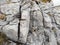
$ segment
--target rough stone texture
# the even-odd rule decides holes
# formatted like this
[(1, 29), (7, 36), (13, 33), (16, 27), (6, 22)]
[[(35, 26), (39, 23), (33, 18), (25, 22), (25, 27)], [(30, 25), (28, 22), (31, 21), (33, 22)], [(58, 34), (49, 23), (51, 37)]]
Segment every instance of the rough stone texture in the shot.
[(17, 25), (11, 24), (13, 25), (7, 25), (3, 27), (3, 32), (9, 37), (15, 40), (17, 40), (17, 35), (18, 25)]
[[(30, 20), (29, 13), (30, 15), (29, 11), (25, 10), (23, 10), (22, 13), (22, 19), (26, 19), (25, 20), (20, 22), (21, 26), (20, 27), (20, 31), (21, 37), (20, 35), (21, 39), (20, 37), (21, 42), (26, 43), (27, 37), (29, 30), (29, 24)], [(25, 15), (25, 13), (26, 13), (26, 14)], [(28, 25), (27, 26), (27, 24), (28, 24)]]
[[(18, 40), (18, 23), (19, 23), (19, 19), (16, 16), (18, 16), (18, 13), (19, 13), (19, 7), (20, 7), (20, 4), (18, 0), (10, 0), (11, 1), (7, 0), (7, 3), (5, 3), (3, 2), (3, 4), (1, 3), (0, 9), (1, 9), (1, 12), (3, 12), (4, 14), (6, 14), (6, 20), (2, 20), (0, 21), (0, 24), (2, 27), (0, 31), (3, 32), (7, 35), (7, 37), (11, 38), (11, 39), (13, 39), (14, 41), (17, 41)], [(30, 9), (28, 8), (30, 5), (29, 5), (26, 7), (26, 5), (25, 5), (22, 7), (22, 19), (26, 19), (21, 21), (20, 23), (21, 23), (21, 26), (20, 26), (20, 36), (21, 36), (19, 41), (23, 43), (26, 43), (27, 37), (29, 31), (29, 23), (30, 21), (29, 20), (31, 19), (29, 17), (31, 16), (29, 15), (30, 13), (29, 13), (30, 12)], [(28, 8), (28, 9), (25, 10), (25, 7)], [(27, 3), (30, 4), (30, 3)], [(27, 13), (25, 14), (25, 13)], [(7, 22), (5, 23), (5, 22)], [(29, 10), (29, 11), (28, 10)], [(22, 37), (22, 38), (21, 38)], [(12, 45), (12, 44), (11, 45)]]
[[(16, 41), (18, 40), (18, 27), (19, 19), (16, 17), (18, 17), (19, 9), (20, 5), (22, 5), (21, 11), (22, 17), (22, 19), (25, 19), (20, 21), (21, 24), (20, 25), (20, 37), (19, 41), (22, 43), (25, 43), (27, 45), (60, 45), (60, 15), (59, 17), (60, 13), (60, 8), (59, 10), (60, 7), (58, 7), (51, 9), (47, 9), (50, 8), (54, 5), (53, 4), (52, 2), (48, 3), (49, 2), (45, 3), (41, 2), (42, 3), (36, 4), (35, 1), (27, 0), (22, 0), (24, 1), (20, 0), (1, 0), (0, 3), (1, 1), (0, 6), (0, 10), (1, 12), (0, 13), (3, 12), (3, 15), (6, 15), (6, 18), (3, 20), (0, 19), (0, 32), (4, 32), (7, 36), (8, 37)], [(16, 43), (12, 42), (11, 41), (10, 45), (16, 45)]]

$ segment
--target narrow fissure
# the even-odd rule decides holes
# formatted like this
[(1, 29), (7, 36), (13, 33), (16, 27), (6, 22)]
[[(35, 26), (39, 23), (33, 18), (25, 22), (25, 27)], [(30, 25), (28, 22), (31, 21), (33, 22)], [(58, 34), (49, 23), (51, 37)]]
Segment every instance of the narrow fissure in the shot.
[[(21, 15), (21, 7), (20, 5), (19, 11), (19, 15), (18, 19), (19, 17), (18, 29), (18, 40), (19, 42), (20, 34), (20, 27)], [(16, 44), (19, 45), (21, 44)]]

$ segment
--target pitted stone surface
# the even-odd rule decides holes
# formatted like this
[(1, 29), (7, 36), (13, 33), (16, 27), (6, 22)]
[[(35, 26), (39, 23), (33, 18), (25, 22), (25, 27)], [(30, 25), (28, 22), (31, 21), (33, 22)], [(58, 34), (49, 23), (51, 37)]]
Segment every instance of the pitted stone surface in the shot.
[(19, 3), (13, 3), (9, 4), (5, 4), (0, 6), (1, 11), (6, 14), (9, 15), (13, 15), (18, 13), (19, 11)]
[(17, 34), (18, 26), (19, 25), (7, 25), (3, 27), (3, 31), (7, 36), (8, 37), (12, 39), (17, 41), (18, 36), (17, 38), (17, 36), (18, 32)]
[[(60, 30), (59, 32), (60, 28), (58, 28), (58, 25), (60, 27), (60, 8), (59, 10), (60, 7), (59, 7), (52, 9), (47, 9), (50, 8), (54, 5), (53, 4), (52, 2), (48, 3), (50, 2), (44, 3), (42, 2), (38, 4), (37, 5), (35, 1), (30, 2), (32, 1), (30, 0), (22, 0), (24, 1), (20, 0), (1, 0), (0, 3), (0, 8), (1, 12), (4, 12), (2, 13), (6, 15), (6, 19), (2, 20), (0, 20), (0, 32), (4, 32), (7, 36), (8, 37), (16, 41), (17, 41), (18, 37), (18, 23), (20, 22), (20, 37), (19, 41), (23, 43), (26, 43), (26, 45), (60, 45)], [(18, 16), (19, 10), (20, 5), (22, 5), (21, 12), (22, 17), (21, 15), (22, 19), (23, 20), (19, 21), (20, 20), (16, 17), (14, 16)], [(11, 42), (10, 45), (17, 45), (13, 42)], [(20, 3), (22, 2), (22, 4)]]

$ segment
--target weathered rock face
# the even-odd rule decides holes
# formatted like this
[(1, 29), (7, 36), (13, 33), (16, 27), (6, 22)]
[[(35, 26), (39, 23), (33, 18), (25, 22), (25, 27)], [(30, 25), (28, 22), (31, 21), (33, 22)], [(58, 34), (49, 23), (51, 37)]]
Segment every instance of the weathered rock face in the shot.
[[(17, 13), (20, 13), (19, 11), (20, 5), (20, 1), (18, 0), (3, 0), (6, 2), (1, 1), (1, 5), (0, 3), (1, 7), (0, 5), (1, 13), (2, 11), (3, 15), (5, 14), (6, 15), (6, 19), (5, 20), (1, 20), (0, 23), (1, 27), (0, 31), (5, 33), (7, 36), (8, 37), (11, 39), (15, 40), (13, 41), (18, 41), (18, 25), (19, 21), (18, 17), (17, 19), (18, 15), (20, 15), (20, 14)], [(21, 18), (25, 20), (21, 20), (20, 23), (21, 23), (20, 26), (20, 35), (19, 39), (20, 37), (19, 41), (23, 43), (26, 43), (27, 37), (29, 31), (29, 27), (30, 17), (30, 12), (29, 14), (30, 10), (28, 7), (31, 5), (29, 5), (26, 7), (27, 3), (26, 6), (25, 4), (21, 9), (21, 14), (22, 15)], [(23, 1), (24, 3), (29, 0), (25, 0), (27, 1)], [(29, 4), (31, 3), (28, 3), (28, 5)], [(26, 9), (24, 8), (28, 8)], [(21, 0), (21, 1), (22, 1), (23, 0)], [(3, 2), (3, 3), (2, 4), (2, 2)], [(23, 4), (22, 3), (22, 5), (23, 5)]]
[[(48, 3), (50, 2), (44, 3), (42, 2), (38, 4), (34, 1), (28, 0), (22, 0), (24, 1), (20, 0), (1, 0), (0, 3), (1, 1), (0, 6), (0, 12), (1, 10), (0, 14), (2, 14), (0, 16), (0, 32), (2, 32), (6, 34), (8, 38), (9, 37), (11, 39), (15, 40), (13, 41), (18, 41), (18, 24), (20, 21), (20, 27), (19, 25), (20, 29), (20, 33), (19, 42), (20, 42), (27, 45), (60, 45), (60, 15), (59, 17), (60, 13), (60, 10), (59, 9), (60, 7), (56, 8), (52, 9), (47, 9), (50, 8), (53, 6), (52, 2)], [(21, 10), (21, 19), (23, 20), (19, 21), (19, 18), (17, 18), (20, 13), (19, 11), (20, 9), (19, 10), (20, 5), (22, 5)], [(10, 45), (17, 45), (13, 42), (11, 42)], [(5, 19), (4, 16), (1, 16), (2, 15), (6, 15), (5, 16)]]

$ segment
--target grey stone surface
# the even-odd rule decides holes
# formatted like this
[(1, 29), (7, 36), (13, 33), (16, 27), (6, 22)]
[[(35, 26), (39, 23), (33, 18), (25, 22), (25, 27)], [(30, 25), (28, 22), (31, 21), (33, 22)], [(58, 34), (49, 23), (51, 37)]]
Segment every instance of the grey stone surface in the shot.
[(26, 19), (25, 20), (20, 22), (21, 26), (20, 27), (20, 33), (23, 35), (19, 36), (23, 38), (20, 38), (21, 42), (26, 43), (27, 37), (29, 30), (29, 26), (30, 18), (29, 13), (30, 15), (29, 11), (25, 10), (23, 11), (22, 12), (22, 19)]
[(0, 0), (0, 5), (4, 3), (8, 3), (7, 2), (6, 0)]
[(50, 16), (49, 16), (46, 14), (44, 14), (44, 21), (45, 27), (53, 28), (52, 27), (52, 25)]
[(17, 24), (15, 25), (6, 25), (3, 27), (3, 31), (1, 32), (4, 32), (7, 36), (8, 37), (14, 40), (17, 40), (18, 37), (17, 36), (18, 25)]
[[(16, 41), (17, 41), (18, 37), (18, 23), (20, 22), (20, 37), (19, 41), (23, 43), (26, 43), (26, 45), (60, 45), (60, 28), (58, 28), (58, 25), (60, 27), (60, 8), (59, 10), (60, 7), (58, 7), (53, 9), (45, 10), (52, 7), (53, 5), (53, 3), (52, 2), (48, 3), (49, 2), (45, 3), (42, 3), (44, 2), (39, 3), (39, 5), (34, 2), (36, 1), (26, 0), (21, 1), (23, 0), (11, 0), (9, 1), (5, 0), (1, 1), (3, 0), (0, 1), (1, 3), (0, 2), (0, 7), (1, 13), (2, 11), (5, 15), (6, 13), (6, 20), (0, 20), (0, 32), (4, 32), (7, 36), (8, 37)], [(22, 5), (21, 11), (22, 17), (21, 15), (22, 19), (25, 19), (20, 21), (18, 21), (20, 20), (16, 17), (14, 16), (18, 16), (19, 10), (19, 6)], [(10, 45), (17, 45), (13, 42), (11, 42)]]
[(9, 4), (5, 4), (0, 6), (1, 11), (6, 14), (9, 15), (13, 15), (18, 13), (19, 11), (19, 3), (13, 3)]

